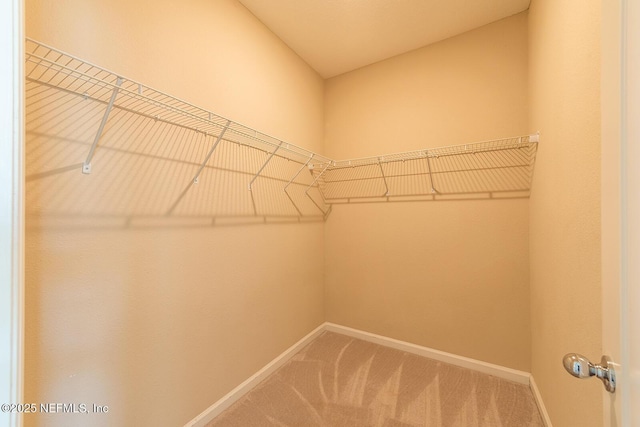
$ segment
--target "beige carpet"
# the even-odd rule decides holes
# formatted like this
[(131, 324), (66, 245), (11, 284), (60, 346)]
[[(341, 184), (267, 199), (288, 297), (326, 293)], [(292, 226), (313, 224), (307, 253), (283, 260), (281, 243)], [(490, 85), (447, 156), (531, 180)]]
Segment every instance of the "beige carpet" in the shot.
[(343, 426), (348, 427), (365, 426), (398, 427), (431, 426), (436, 427), (544, 427), (529, 387), (501, 379), (338, 334), (325, 331), (285, 365), (211, 422), (208, 426), (232, 426), (243, 427), (266, 426)]

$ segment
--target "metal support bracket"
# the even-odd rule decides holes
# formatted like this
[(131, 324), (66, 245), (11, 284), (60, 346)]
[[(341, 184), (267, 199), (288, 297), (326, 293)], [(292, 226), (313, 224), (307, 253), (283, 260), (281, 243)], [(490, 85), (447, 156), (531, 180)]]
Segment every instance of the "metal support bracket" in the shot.
[(428, 151), (425, 151), (425, 154), (427, 162), (428, 172), (430, 185), (431, 189), (431, 193), (433, 194), (437, 193), (437, 191), (434, 186), (433, 180), (431, 167), (430, 163), (430, 159)]
[(329, 211), (329, 209), (326, 213), (316, 202), (308, 193), (311, 188), (315, 185), (320, 178), (325, 172), (332, 163), (333, 162), (328, 162), (327, 164), (321, 172), (307, 188), (305, 191), (305, 195), (311, 200), (322, 213), (325, 218)]
[(226, 131), (230, 125), (232, 121), (227, 121), (227, 123), (218, 136), (216, 140), (212, 146), (204, 160), (197, 171), (194, 177), (187, 185), (182, 192), (168, 210), (166, 215), (171, 215), (176, 208), (180, 202), (185, 196), (192, 185), (198, 183), (199, 176), (203, 170), (221, 141)]
[(378, 158), (378, 163), (377, 163), (381, 171), (381, 173), (385, 187), (385, 193), (382, 195), (385, 196), (389, 196), (389, 189), (384, 170), (381, 164), (381, 160), (382, 159)]
[(82, 166), (82, 174), (91, 174), (91, 161), (94, 155), (95, 150), (104, 130), (107, 121), (116, 99), (118, 93), (121, 86), (123, 82), (122, 78), (118, 77), (109, 102), (106, 109), (97, 132), (94, 138), (94, 140), (86, 159)]
[(257, 209), (254, 198), (252, 190), (252, 186), (255, 181), (260, 175), (265, 168), (276, 153), (280, 148), (284, 142), (280, 142), (273, 152), (271, 152), (269, 156), (252, 179), (248, 185), (248, 189), (251, 193), (251, 199), (254, 212), (254, 215), (257, 215)]
[(193, 183), (196, 184), (198, 183), (199, 176), (204, 168), (205, 168), (213, 153), (216, 149), (222, 139), (228, 128), (231, 122), (227, 120), (227, 123), (218, 136), (204, 160), (200, 166), (193, 179)]
[(315, 155), (316, 154), (312, 154), (307, 161), (297, 172), (285, 186), (283, 190), (289, 199), (300, 216), (304, 216), (296, 204), (293, 199), (289, 194), (287, 190), (287, 189), (303, 170), (308, 167), (309, 164), (312, 160)]
[(273, 152), (272, 151), (267, 159), (249, 183), (248, 188), (251, 192), (252, 186), (255, 181), (259, 176), (264, 169), (276, 153), (279, 150), (283, 143), (281, 142), (280, 142)]

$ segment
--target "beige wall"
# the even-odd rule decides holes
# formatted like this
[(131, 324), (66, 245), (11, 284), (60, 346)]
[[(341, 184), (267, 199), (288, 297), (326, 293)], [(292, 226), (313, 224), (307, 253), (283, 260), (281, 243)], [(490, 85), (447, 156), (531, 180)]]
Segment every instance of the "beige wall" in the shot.
[[(325, 226), (326, 316), (329, 321), (485, 361), (528, 371), (530, 367), (528, 200), (524, 199), (420, 202), (335, 206)], [(325, 153), (334, 158), (349, 158), (478, 141), (527, 134), (527, 14), (523, 13), (430, 46), (330, 79), (325, 83)]]
[[(541, 132), (532, 199), (444, 201), (336, 206), (326, 223), (224, 227), (106, 227), (100, 199), (123, 190), (103, 179), (97, 194), (87, 193), (88, 179), (99, 180), (99, 173), (84, 178), (75, 167), (27, 182), (27, 270), (26, 402), (85, 402), (110, 405), (110, 414), (92, 419), (69, 416), (26, 417), (27, 425), (176, 425), (186, 422), (324, 320), (527, 371), (532, 370), (555, 426), (600, 426), (600, 405), (583, 404), (600, 400), (600, 384), (580, 384), (562, 371), (561, 356), (572, 350), (597, 358), (600, 348), (599, 276), (599, 2), (533, 0), (530, 11), (418, 50), (334, 78), (325, 82), (238, 3), (230, 0), (181, 2), (140, 0), (107, 2), (26, 0), (27, 35), (273, 135), (336, 158), (364, 156)], [(64, 149), (43, 147), (32, 151), (26, 174), (33, 177), (65, 163)], [(109, 176), (119, 176), (130, 163), (108, 162)], [(61, 210), (46, 212), (51, 199)], [(97, 206), (84, 214), (82, 204)]]
[(598, 382), (585, 383), (577, 381), (564, 372), (561, 362), (564, 353), (578, 352), (598, 361), (601, 351), (600, 239), (600, 1), (533, 0), (529, 14), (530, 125), (542, 132), (530, 205), (531, 308), (532, 318), (532, 370), (555, 427), (602, 426), (601, 403), (602, 385)]
[[(181, 425), (199, 413), (323, 321), (323, 223), (221, 227), (125, 227), (109, 216), (113, 212), (125, 216), (146, 208), (127, 196), (140, 189), (134, 185), (156, 171), (158, 162), (139, 159), (122, 152), (97, 151), (92, 175), (83, 176), (75, 164), (88, 147), (73, 148), (73, 141), (42, 140), (28, 134), (27, 232), (26, 397), (27, 402), (94, 403), (111, 407), (107, 416), (39, 415), (26, 417), (26, 425), (70, 426), (75, 425)], [(26, 7), (28, 36), (261, 130), (316, 151), (322, 151), (323, 80), (237, 2), (231, 0), (149, 1), (27, 0)], [(160, 175), (173, 174), (164, 183), (181, 186), (188, 181), (173, 163)], [(90, 133), (74, 132), (85, 140)]]

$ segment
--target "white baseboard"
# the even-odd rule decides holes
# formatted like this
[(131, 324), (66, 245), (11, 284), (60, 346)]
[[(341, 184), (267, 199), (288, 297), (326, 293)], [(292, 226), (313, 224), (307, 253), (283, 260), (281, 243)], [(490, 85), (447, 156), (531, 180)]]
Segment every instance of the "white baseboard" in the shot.
[(331, 323), (325, 322), (300, 340), (268, 364), (186, 424), (185, 427), (203, 427), (247, 393), (267, 377), (287, 362), (298, 352), (324, 331), (331, 331), (388, 347), (491, 375), (518, 383), (530, 386), (547, 427), (552, 427), (547, 413), (538, 390), (533, 379), (529, 373), (449, 353), (386, 337)]
[(429, 348), (418, 345), (347, 327), (330, 323), (325, 323), (325, 330), (343, 334), (388, 347), (458, 366), (477, 371), (514, 382), (522, 384), (529, 385), (530, 374), (526, 372), (513, 369), (477, 360)]
[(541, 394), (532, 375), (530, 381), (530, 388), (534, 397), (540, 412), (540, 414), (546, 427), (552, 427), (552, 424), (550, 418), (543, 401)]
[(286, 350), (257, 372), (220, 399), (186, 424), (185, 427), (203, 427), (217, 416), (247, 393), (288, 361), (297, 353), (325, 330), (325, 324), (322, 324)]

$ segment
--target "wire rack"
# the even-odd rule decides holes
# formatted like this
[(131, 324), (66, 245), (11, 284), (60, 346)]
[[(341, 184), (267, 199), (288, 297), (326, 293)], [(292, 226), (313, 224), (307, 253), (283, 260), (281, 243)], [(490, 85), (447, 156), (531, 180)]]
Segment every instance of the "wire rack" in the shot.
[(432, 198), (448, 195), (478, 194), (483, 193), (490, 196), (500, 193), (504, 196), (510, 194), (526, 195), (530, 190), (538, 139), (538, 135), (524, 136), (460, 145), (391, 154), (382, 156), (352, 159), (321, 164), (314, 164), (314, 175), (320, 183), (320, 189), (327, 203), (342, 203), (360, 199), (372, 199), (379, 198), (387, 200), (400, 197), (413, 196), (428, 196)]
[[(31, 39), (27, 39), (25, 49), (27, 153), (27, 184), (29, 205), (43, 212), (73, 216), (84, 215), (138, 217), (274, 217), (295, 219), (326, 219), (332, 204), (370, 198), (388, 200), (401, 196), (491, 193), (529, 191), (538, 139), (536, 135), (365, 158), (337, 161), (265, 134)], [(79, 170), (91, 177), (80, 181), (70, 171)]]
[[(278, 139), (159, 91), (31, 39), (26, 39), (26, 66), (27, 142), (37, 151), (37, 147), (57, 141), (86, 145), (83, 157), (75, 146), (70, 164), (79, 165), (83, 173), (91, 175), (94, 164), (102, 162), (101, 172), (105, 173), (106, 165), (118, 154), (155, 158), (170, 168), (170, 163), (189, 164), (189, 173), (182, 173), (179, 177), (167, 175), (163, 178), (152, 173), (153, 179), (141, 179), (140, 169), (155, 170), (151, 165), (141, 165), (133, 159), (119, 159), (120, 166), (109, 164), (119, 170), (119, 181), (125, 182), (128, 189), (134, 188), (146, 202), (135, 201), (134, 214), (156, 215), (189, 214), (243, 216), (326, 216), (329, 210), (318, 191), (319, 185), (312, 176), (308, 165), (312, 162), (328, 163), (332, 161), (319, 154)], [(217, 196), (225, 196), (226, 202), (212, 194), (204, 195), (194, 189), (198, 183), (215, 187)], [(48, 157), (30, 164), (55, 164), (58, 170), (68, 170), (69, 165)], [(175, 177), (184, 180), (171, 197), (150, 194), (175, 187)], [(193, 193), (202, 199), (211, 199), (208, 207), (200, 206)], [(27, 177), (34, 180), (48, 175), (41, 173)], [(234, 188), (233, 198), (229, 192), (228, 188)], [(132, 169), (125, 167), (128, 160)], [(100, 183), (104, 188), (110, 184)]]

